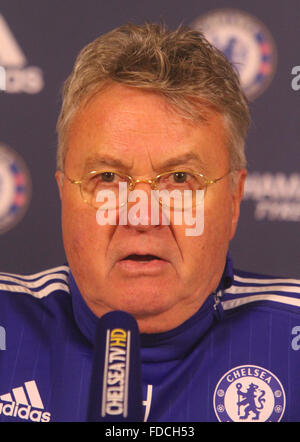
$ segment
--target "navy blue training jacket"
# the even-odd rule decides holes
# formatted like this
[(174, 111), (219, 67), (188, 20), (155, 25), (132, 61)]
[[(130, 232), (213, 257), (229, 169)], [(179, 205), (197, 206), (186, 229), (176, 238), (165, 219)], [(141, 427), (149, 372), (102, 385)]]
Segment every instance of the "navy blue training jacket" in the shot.
[[(217, 291), (209, 296), (198, 312), (177, 328), (164, 333), (141, 335), (141, 347), (144, 420), (149, 422), (284, 421), (300, 421), (300, 280), (263, 276), (233, 270), (229, 257)], [(0, 273), (0, 421), (35, 421), (39, 422), (72, 421), (86, 421), (88, 406), (93, 354), (93, 344), (97, 319), (82, 298), (68, 266), (62, 266), (28, 276)]]

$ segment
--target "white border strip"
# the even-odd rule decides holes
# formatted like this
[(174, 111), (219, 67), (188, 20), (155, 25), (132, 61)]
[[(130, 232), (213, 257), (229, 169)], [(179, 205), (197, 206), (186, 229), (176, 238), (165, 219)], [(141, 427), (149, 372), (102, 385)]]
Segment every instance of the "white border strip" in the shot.
[(151, 406), (152, 397), (153, 385), (149, 384), (148, 383), (147, 389), (147, 393), (146, 400), (145, 400), (142, 402), (145, 407), (146, 407), (145, 411), (144, 422), (147, 422), (148, 419)]
[(110, 348), (110, 334), (111, 330), (107, 328), (106, 337), (106, 345), (105, 350), (104, 369), (103, 377), (102, 394), (102, 401), (101, 412), (101, 416), (104, 417), (106, 416), (106, 412), (107, 392), (107, 380), (108, 364), (108, 360)]
[(224, 301), (221, 302), (224, 310), (227, 310), (235, 308), (248, 303), (259, 301), (271, 301), (284, 304), (300, 307), (300, 299), (289, 297), (282, 296), (274, 294), (270, 294), (266, 295), (267, 294), (263, 295), (254, 295), (247, 297)]
[(127, 329), (127, 335), (126, 356), (125, 375), (124, 396), (124, 401), (123, 399), (124, 406), (123, 415), (125, 418), (128, 417), (128, 404), (129, 384), (129, 379), (130, 361), (131, 341), (131, 331)]

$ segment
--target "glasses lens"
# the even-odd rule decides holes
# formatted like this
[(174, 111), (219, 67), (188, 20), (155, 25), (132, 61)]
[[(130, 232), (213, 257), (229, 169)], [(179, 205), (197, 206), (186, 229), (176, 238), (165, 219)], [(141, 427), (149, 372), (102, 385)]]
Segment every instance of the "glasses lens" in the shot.
[[(156, 196), (159, 200), (160, 204), (166, 207), (169, 207), (175, 210), (181, 210), (197, 206), (202, 199), (203, 188), (205, 190), (205, 178), (201, 175), (196, 175), (190, 172), (182, 171), (175, 171), (160, 176), (157, 181), (157, 189)], [(197, 195), (200, 191), (201, 196)]]
[(82, 180), (82, 184), (81, 186), (83, 199), (89, 204), (98, 209), (98, 208), (104, 210), (117, 208), (122, 205), (122, 195), (126, 193), (128, 186), (128, 179), (125, 177), (115, 172), (109, 171), (104, 171), (102, 172), (91, 172)]

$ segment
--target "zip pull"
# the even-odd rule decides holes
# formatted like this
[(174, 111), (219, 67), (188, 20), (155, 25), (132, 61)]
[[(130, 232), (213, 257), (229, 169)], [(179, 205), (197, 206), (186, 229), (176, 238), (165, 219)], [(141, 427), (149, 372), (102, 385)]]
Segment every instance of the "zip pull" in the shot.
[(215, 312), (214, 312), (217, 319), (220, 320), (223, 318), (223, 309), (221, 301), (223, 294), (222, 290), (220, 290), (214, 293), (214, 300), (215, 302), (213, 306)]

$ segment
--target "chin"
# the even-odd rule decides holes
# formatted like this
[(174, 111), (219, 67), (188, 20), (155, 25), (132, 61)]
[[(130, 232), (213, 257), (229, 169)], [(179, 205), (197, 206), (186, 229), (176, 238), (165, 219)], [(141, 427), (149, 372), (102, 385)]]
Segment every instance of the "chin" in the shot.
[(161, 290), (153, 290), (153, 288), (140, 288), (133, 291), (132, 288), (129, 292), (123, 291), (121, 295), (120, 294), (112, 295), (111, 299), (117, 300), (113, 304), (113, 308), (126, 311), (136, 317), (145, 317), (153, 315), (158, 315), (166, 311), (171, 308), (173, 303), (168, 294), (164, 295)]

